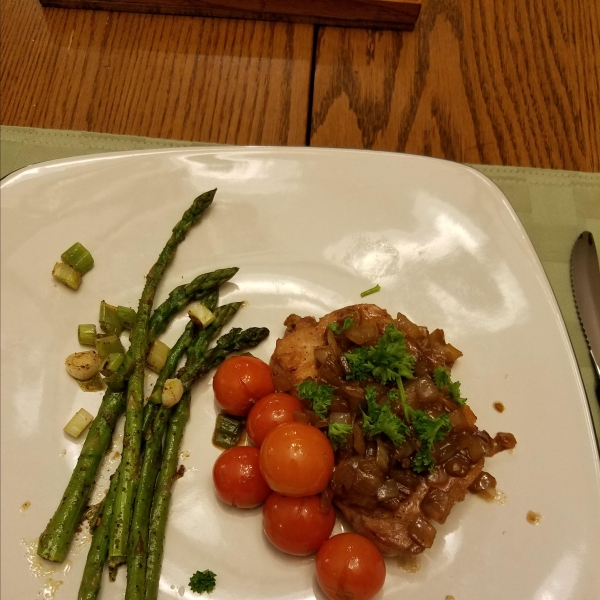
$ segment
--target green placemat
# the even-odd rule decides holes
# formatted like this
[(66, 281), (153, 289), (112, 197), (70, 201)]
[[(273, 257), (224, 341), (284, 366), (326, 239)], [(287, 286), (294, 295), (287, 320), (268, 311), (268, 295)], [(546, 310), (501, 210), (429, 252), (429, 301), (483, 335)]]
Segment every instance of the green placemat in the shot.
[[(572, 245), (582, 230), (591, 231), (596, 240), (600, 240), (600, 174), (596, 174), (538, 169), (472, 165), (495, 183), (508, 198), (524, 226), (543, 265), (560, 307), (570, 336), (588, 396), (597, 434), (600, 439), (600, 407), (595, 395), (595, 373), (578, 319), (570, 285), (569, 261)], [(2, 126), (0, 130), (0, 177), (23, 167), (48, 160), (113, 151), (206, 145), (202, 143), (69, 131), (49, 130)]]

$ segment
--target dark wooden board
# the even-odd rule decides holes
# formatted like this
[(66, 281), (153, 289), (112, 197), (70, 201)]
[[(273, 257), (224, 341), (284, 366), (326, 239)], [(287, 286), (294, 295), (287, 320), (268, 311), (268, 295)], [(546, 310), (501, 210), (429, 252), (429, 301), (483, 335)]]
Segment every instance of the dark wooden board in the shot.
[(251, 19), (275, 21), (286, 21), (350, 27), (361, 27), (402, 30), (412, 30), (419, 14), (422, 0), (40, 0), (43, 6), (80, 9), (92, 9), (134, 12)]

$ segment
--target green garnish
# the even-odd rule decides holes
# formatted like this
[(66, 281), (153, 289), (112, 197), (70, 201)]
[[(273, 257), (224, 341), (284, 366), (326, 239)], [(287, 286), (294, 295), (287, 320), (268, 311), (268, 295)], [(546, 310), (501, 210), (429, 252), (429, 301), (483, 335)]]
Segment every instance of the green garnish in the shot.
[(322, 418), (327, 416), (328, 409), (331, 404), (334, 388), (311, 381), (305, 381), (298, 385), (299, 396), (303, 399), (307, 399), (311, 400), (313, 409), (316, 414)]
[(197, 571), (191, 578), (189, 584), (191, 590), (196, 593), (211, 592), (216, 587), (216, 574), (209, 570), (201, 571)]
[(117, 313), (117, 307), (110, 304), (102, 300), (100, 304), (99, 315), (99, 323), (103, 331), (110, 335), (120, 336), (122, 332), (122, 325)]
[(329, 423), (328, 428), (328, 436), (332, 444), (334, 450), (337, 450), (339, 446), (346, 444), (347, 440), (347, 436), (352, 432), (352, 425), (348, 424), (338, 423)]
[(228, 449), (234, 447), (239, 443), (243, 429), (243, 423), (238, 419), (228, 416), (230, 415), (219, 414), (216, 419), (216, 423), (213, 435), (213, 443), (219, 447)]
[(404, 442), (409, 433), (407, 425), (398, 418), (391, 410), (389, 400), (382, 405), (377, 404), (376, 399), (376, 392), (374, 388), (369, 386), (365, 390), (365, 395), (368, 407), (368, 414), (363, 413), (363, 430), (371, 437), (382, 433), (388, 436), (394, 444), (398, 445)]
[(421, 448), (417, 453), (413, 459), (412, 466), (417, 473), (427, 469), (431, 472), (434, 466), (434, 462), (432, 452), (434, 442), (443, 440), (451, 429), (451, 424), (447, 414), (443, 414), (436, 418), (432, 418), (423, 411), (418, 410), (413, 413), (413, 427), (421, 442)]
[(119, 305), (117, 308), (117, 315), (121, 324), (124, 329), (132, 330), (135, 325), (136, 315), (136, 311), (129, 307)]
[(353, 325), (354, 325), (353, 318), (345, 318), (342, 327), (339, 327), (336, 322), (329, 323), (327, 326), (335, 335), (339, 335)]
[(93, 324), (79, 324), (78, 327), (78, 340), (81, 345), (95, 346), (96, 342), (96, 326)]
[(73, 290), (77, 290), (81, 283), (82, 277), (79, 272), (68, 264), (57, 262), (54, 267), (52, 272), (52, 276), (65, 285)]
[(82, 276), (94, 266), (94, 260), (89, 251), (78, 242), (76, 242), (60, 256), (62, 261), (78, 271)]
[(415, 360), (413, 355), (407, 351), (405, 336), (395, 328), (390, 322), (374, 347), (361, 347), (344, 354), (349, 364), (351, 372), (346, 378), (351, 379), (363, 380), (372, 376), (382, 384), (386, 384), (391, 381), (397, 381), (400, 377), (413, 378), (413, 372)]
[(369, 295), (379, 292), (381, 288), (379, 284), (378, 284), (373, 287), (369, 289), (364, 291), (360, 294), (361, 298), (363, 298)]
[(447, 387), (453, 400), (462, 407), (466, 405), (467, 399), (460, 396), (460, 381), (452, 382), (449, 371), (444, 367), (438, 365), (433, 374), (433, 379), (435, 384), (438, 389), (443, 390), (444, 387)]

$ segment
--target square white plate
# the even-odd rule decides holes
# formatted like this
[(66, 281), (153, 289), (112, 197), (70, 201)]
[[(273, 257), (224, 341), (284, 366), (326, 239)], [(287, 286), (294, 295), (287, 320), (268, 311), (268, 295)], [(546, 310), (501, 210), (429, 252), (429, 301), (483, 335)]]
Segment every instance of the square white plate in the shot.
[[(183, 211), (198, 193), (218, 186), (215, 203), (200, 226), (190, 232), (158, 292), (159, 303), (172, 287), (213, 268), (237, 265), (242, 270), (223, 290), (223, 301), (246, 299), (250, 303), (234, 320), (235, 326), (266, 325), (272, 335), (255, 353), (268, 360), (289, 313), (320, 315), (360, 300), (360, 292), (379, 282), (383, 291), (368, 298), (393, 314), (400, 310), (420, 325), (444, 328), (448, 340), (464, 352), (453, 372), (484, 430), (513, 432), (519, 441), (515, 452), (499, 454), (486, 463), (508, 500), (503, 504), (487, 503), (472, 495), (454, 509), (415, 574), (404, 573), (391, 558), (381, 599), (437, 599), (584, 600), (598, 598), (600, 543), (600, 480), (597, 451), (583, 389), (561, 316), (538, 259), (507, 200), (489, 180), (467, 167), (434, 159), (386, 153), (311, 149), (193, 149), (112, 154), (52, 162), (22, 170), (6, 179), (1, 186), (2, 345), (1, 456), (2, 598), (8, 600), (50, 598), (48, 590), (59, 585), (54, 599), (75, 599), (86, 554), (85, 540), (76, 541), (66, 568), (39, 561), (24, 546), (33, 544), (54, 511), (77, 458), (80, 445), (63, 435), (62, 427), (80, 406), (95, 413), (102, 394), (83, 394), (64, 371), (64, 357), (77, 350), (76, 325), (97, 320), (99, 300), (136, 307), (145, 276)], [(215, 413), (209, 377), (195, 387), (191, 418), (184, 441), (186, 476), (175, 485), (161, 584), (161, 598), (197, 598), (186, 585), (192, 572), (209, 568), (216, 572), (218, 585), (210, 598), (252, 600), (322, 598), (314, 579), (312, 558), (292, 558), (272, 550), (262, 534), (260, 509), (241, 512), (218, 503), (212, 490), (211, 469), (218, 452), (210, 443)], [(97, 263), (76, 293), (55, 282), (49, 274), (62, 252), (77, 240), (90, 249)], [(100, 598), (122, 598), (123, 572), (116, 584), (105, 582)], [(183, 326), (178, 318), (165, 337), (171, 343)], [(529, 509), (543, 515), (536, 527), (525, 521)], [(491, 408), (496, 400), (506, 404), (502, 415)]]

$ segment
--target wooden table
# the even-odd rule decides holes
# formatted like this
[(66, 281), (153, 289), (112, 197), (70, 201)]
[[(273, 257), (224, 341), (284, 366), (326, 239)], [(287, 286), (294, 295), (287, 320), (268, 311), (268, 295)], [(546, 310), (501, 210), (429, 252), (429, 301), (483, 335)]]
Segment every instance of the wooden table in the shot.
[(0, 0), (1, 17), (1, 124), (79, 130), (237, 144), (304, 145), (382, 149), (441, 157), (464, 162), (600, 171), (600, 0), (426, 0), (414, 33), (344, 29), (293, 24), (52, 9), (42, 9), (36, 0)]

